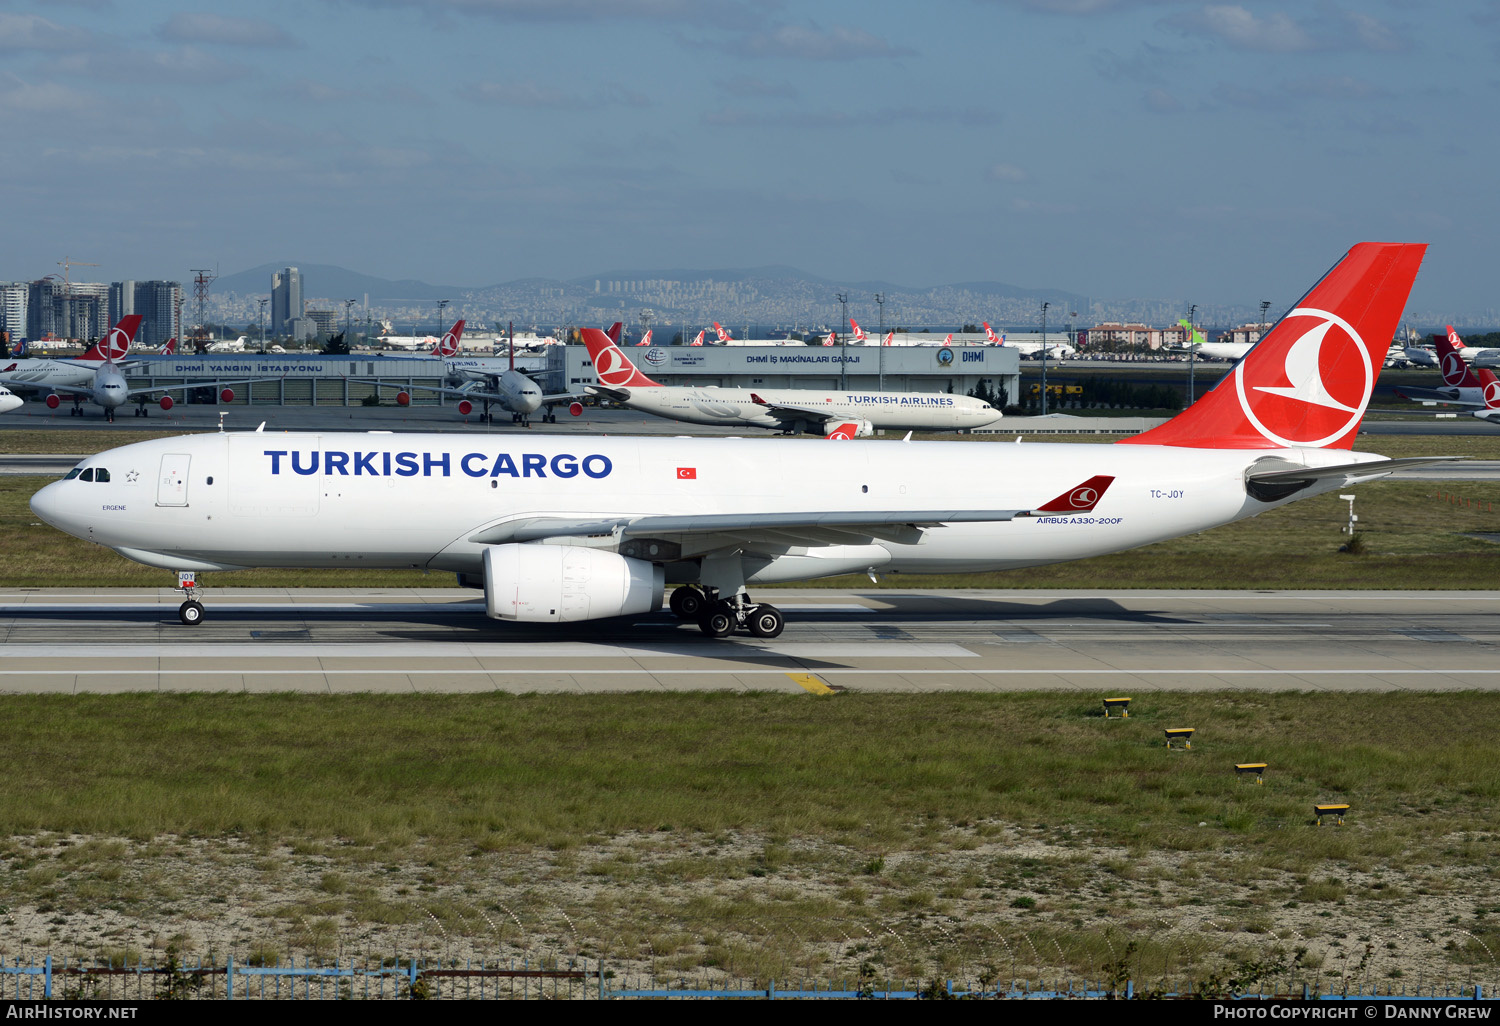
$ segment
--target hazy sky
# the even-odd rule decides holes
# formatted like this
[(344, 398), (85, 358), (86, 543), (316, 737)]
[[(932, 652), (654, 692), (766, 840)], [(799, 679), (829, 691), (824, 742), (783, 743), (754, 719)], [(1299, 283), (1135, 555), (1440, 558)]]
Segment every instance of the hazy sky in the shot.
[(531, 276), (571, 278), (622, 269), (743, 267), (782, 262), (831, 278), (919, 285), (987, 279), (1106, 296), (1182, 297), (1202, 302), (1289, 303), (1352, 243), (1367, 239), (1432, 243), (1411, 307), (1465, 312), (1497, 307), (1497, 112), (1500, 108), (1500, 0), (1222, 3), (1163, 0), (930, 0), (924, 3), (740, 0), (276, 0), (251, 5), (202, 0), (189, 9), (156, 0), (0, 0), (0, 133), (4, 190), (0, 278), (39, 278), (65, 256), (101, 263), (75, 278), (188, 278), (188, 268), (216, 265), (226, 274), (268, 261), (328, 262), (381, 276), (474, 286)]

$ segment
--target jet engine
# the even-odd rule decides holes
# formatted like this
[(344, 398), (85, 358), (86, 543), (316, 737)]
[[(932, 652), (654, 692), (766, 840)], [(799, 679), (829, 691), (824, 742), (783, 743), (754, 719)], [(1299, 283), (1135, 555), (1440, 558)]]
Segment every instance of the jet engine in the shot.
[(159, 401), (160, 408), (164, 411), (170, 411), (174, 405), (173, 399), (169, 396), (164, 395)]
[(458, 410), (461, 416), (467, 416), (473, 411), (473, 405), (469, 400), (465, 399), (459, 402), (458, 406)]
[(226, 387), (221, 390), (220, 397), (220, 402), (226, 404), (233, 402), (235, 394), (231, 388)]
[(487, 547), (483, 552), (484, 581), (487, 615), (492, 618), (528, 622), (571, 622), (657, 611), (661, 606), (664, 589), (664, 569), (659, 565), (601, 550), (575, 546), (540, 544), (504, 544)]
[(60, 399), (56, 393), (51, 393), (45, 398), (45, 403), (49, 409), (55, 410), (59, 408), (60, 404)]
[(862, 437), (874, 437), (875, 429), (870, 421), (862, 419), (856, 419), (837, 423), (830, 421), (828, 439), (846, 439)]
[(400, 390), (396, 396), (396, 402), (399, 407), (409, 407), (411, 400), (410, 393), (404, 390)]

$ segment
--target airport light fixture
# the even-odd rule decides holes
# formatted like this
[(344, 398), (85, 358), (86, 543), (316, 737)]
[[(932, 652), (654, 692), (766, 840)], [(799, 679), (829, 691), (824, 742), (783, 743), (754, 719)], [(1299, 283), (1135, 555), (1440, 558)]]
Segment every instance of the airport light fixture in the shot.
[(878, 355), (879, 390), (885, 391), (883, 366), (884, 356), (884, 338), (885, 332), (884, 325), (883, 308), (885, 300), (883, 293), (875, 293), (874, 299), (879, 309), (879, 331), (880, 347)]
[(841, 389), (847, 390), (847, 345), (838, 338), (842, 323), (847, 322), (847, 293), (841, 292), (836, 294), (836, 299), (841, 304), (842, 315), (841, 319), (835, 330), (835, 341), (840, 344), (841, 374)]
[(1354, 511), (1354, 502), (1357, 496), (1353, 494), (1341, 494), (1337, 497), (1341, 500), (1347, 501), (1349, 505), (1348, 524), (1343, 533), (1347, 533), (1352, 537), (1355, 533), (1355, 528), (1358, 518)]
[[(443, 330), (445, 318), (444, 317), (444, 311), (450, 300), (445, 299), (437, 300), (439, 322), (438, 328), (439, 333)], [(413, 334), (416, 334), (415, 329)]]
[(1189, 361), (1188, 406), (1193, 406), (1195, 391), (1196, 335), (1194, 326), (1196, 311), (1196, 304), (1192, 304), (1190, 308), (1188, 321), (1189, 339), (1187, 340), (1189, 349)]
[(264, 315), (266, 306), (269, 301), (269, 297), (260, 297), (259, 302), (258, 321), (260, 340), (260, 350), (261, 354), (265, 354), (266, 350), (264, 328)]
[(1044, 301), (1041, 306), (1041, 332), (1042, 336), (1040, 353), (1041, 357), (1041, 416), (1046, 416), (1048, 404), (1047, 381), (1047, 312), (1050, 306), (1050, 302)]

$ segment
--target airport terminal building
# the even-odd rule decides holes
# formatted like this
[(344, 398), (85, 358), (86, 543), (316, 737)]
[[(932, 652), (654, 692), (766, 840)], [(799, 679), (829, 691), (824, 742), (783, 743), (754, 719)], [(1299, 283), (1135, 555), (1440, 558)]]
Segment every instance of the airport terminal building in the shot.
[[(912, 347), (840, 346), (631, 347), (625, 351), (645, 374), (665, 385), (969, 394), (982, 386), (991, 395), (1001, 388), (1013, 403), (1020, 389), (1019, 354), (1009, 347), (952, 345)], [(258, 376), (267, 379), (235, 388), (234, 404), (359, 405), (378, 390), (374, 379), (402, 386), (441, 386), (448, 367), (496, 374), (511, 366), (508, 357), (464, 356), (442, 362), (432, 357), (356, 353), (349, 356), (244, 354), (140, 358), (131, 362), (130, 386), (202, 385), (201, 399), (211, 401), (215, 383)], [(515, 367), (533, 377), (547, 394), (581, 393), (598, 379), (584, 346), (554, 346), (539, 356), (517, 357)], [(411, 397), (415, 405), (449, 405), (458, 400), (416, 390)], [(394, 387), (380, 390), (386, 403), (394, 401)]]

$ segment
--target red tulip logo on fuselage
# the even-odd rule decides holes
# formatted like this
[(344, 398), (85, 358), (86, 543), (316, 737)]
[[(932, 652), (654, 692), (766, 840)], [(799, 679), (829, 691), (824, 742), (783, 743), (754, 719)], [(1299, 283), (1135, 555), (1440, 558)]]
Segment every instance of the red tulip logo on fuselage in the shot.
[(1359, 423), (1374, 387), (1374, 371), (1368, 348), (1352, 325), (1335, 314), (1311, 308), (1297, 308), (1285, 317), (1275, 333), (1248, 355), (1234, 370), (1237, 394), (1242, 411), (1259, 433), (1274, 445), (1323, 447), (1345, 435)]

